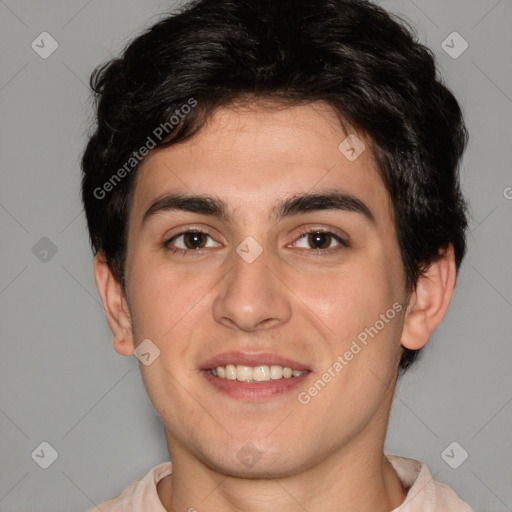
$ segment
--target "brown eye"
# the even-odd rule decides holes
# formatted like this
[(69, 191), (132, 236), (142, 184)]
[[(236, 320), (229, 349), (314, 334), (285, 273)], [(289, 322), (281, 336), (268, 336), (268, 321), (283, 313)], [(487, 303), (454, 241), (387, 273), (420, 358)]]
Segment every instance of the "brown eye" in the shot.
[(327, 233), (319, 232), (313, 233), (308, 233), (308, 242), (313, 249), (328, 249), (330, 246), (333, 238), (331, 234)]
[(193, 254), (201, 249), (211, 249), (219, 246), (210, 235), (204, 232), (196, 231), (186, 231), (176, 235), (164, 243), (164, 247), (174, 252), (178, 252), (181, 254)]
[(200, 249), (205, 247), (207, 240), (207, 236), (205, 233), (193, 232), (183, 233), (183, 240), (184, 244), (187, 249)]
[(319, 251), (326, 252), (333, 250), (347, 248), (348, 244), (339, 236), (331, 232), (325, 231), (310, 231), (301, 235), (298, 240), (294, 243), (294, 247), (302, 249), (308, 249), (314, 253)]

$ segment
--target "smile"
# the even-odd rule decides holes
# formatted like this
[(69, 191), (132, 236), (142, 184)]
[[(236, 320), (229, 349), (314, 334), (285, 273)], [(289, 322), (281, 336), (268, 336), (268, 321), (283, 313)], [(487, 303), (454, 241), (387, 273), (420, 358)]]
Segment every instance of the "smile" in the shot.
[(272, 380), (287, 379), (299, 377), (307, 372), (307, 370), (295, 370), (290, 367), (278, 365), (267, 365), (263, 364), (254, 366), (227, 364), (227, 365), (209, 369), (206, 371), (212, 376), (233, 381), (250, 382), (267, 382)]

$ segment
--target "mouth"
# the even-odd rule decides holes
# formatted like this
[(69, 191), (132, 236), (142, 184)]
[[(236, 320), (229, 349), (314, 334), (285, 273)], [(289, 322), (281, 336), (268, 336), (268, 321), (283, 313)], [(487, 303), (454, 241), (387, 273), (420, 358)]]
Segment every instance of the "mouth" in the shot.
[(248, 382), (267, 382), (275, 380), (295, 378), (305, 374), (308, 370), (295, 370), (288, 366), (274, 365), (269, 366), (262, 364), (255, 366), (238, 365), (232, 364), (227, 365), (205, 370), (212, 376), (233, 381)]
[(205, 363), (201, 372), (209, 383), (217, 390), (232, 397), (246, 401), (261, 401), (290, 391), (302, 383), (311, 371), (300, 363), (287, 359), (280, 358), (270, 354), (258, 354), (260, 355), (238, 353), (222, 354)]

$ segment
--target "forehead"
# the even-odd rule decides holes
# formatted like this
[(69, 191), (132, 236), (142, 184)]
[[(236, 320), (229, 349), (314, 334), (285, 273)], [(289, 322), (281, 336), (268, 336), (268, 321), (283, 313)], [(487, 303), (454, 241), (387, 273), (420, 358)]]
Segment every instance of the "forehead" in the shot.
[(371, 205), (372, 213), (378, 218), (392, 217), (388, 195), (377, 170), (368, 138), (343, 124), (332, 108), (322, 103), (294, 106), (250, 104), (237, 105), (217, 110), (194, 137), (182, 143), (155, 150), (143, 161), (138, 171), (132, 211), (139, 218), (155, 199), (169, 193), (216, 195), (227, 203), (230, 213), (243, 213), (249, 211), (273, 209), (278, 201), (295, 194), (312, 193), (323, 190), (337, 190), (354, 196)]

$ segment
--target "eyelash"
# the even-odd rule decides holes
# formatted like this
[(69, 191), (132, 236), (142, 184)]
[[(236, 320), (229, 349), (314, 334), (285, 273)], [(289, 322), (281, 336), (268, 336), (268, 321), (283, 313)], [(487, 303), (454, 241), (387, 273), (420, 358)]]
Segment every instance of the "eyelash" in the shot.
[[(201, 255), (207, 248), (193, 249), (188, 249), (174, 248), (169, 245), (170, 244), (180, 237), (189, 234), (196, 234), (205, 235), (213, 240), (213, 237), (207, 232), (196, 230), (186, 230), (188, 231), (183, 231), (175, 235), (163, 243), (163, 247), (168, 250), (173, 254), (179, 254), (185, 256)], [(316, 256), (321, 256), (323, 252), (330, 254), (334, 251), (349, 247), (349, 244), (343, 239), (341, 237), (330, 231), (320, 229), (316, 229), (305, 232), (296, 239), (295, 244), (300, 240), (312, 234), (322, 234), (331, 236), (335, 241), (339, 243), (339, 246), (325, 249), (304, 249)]]

